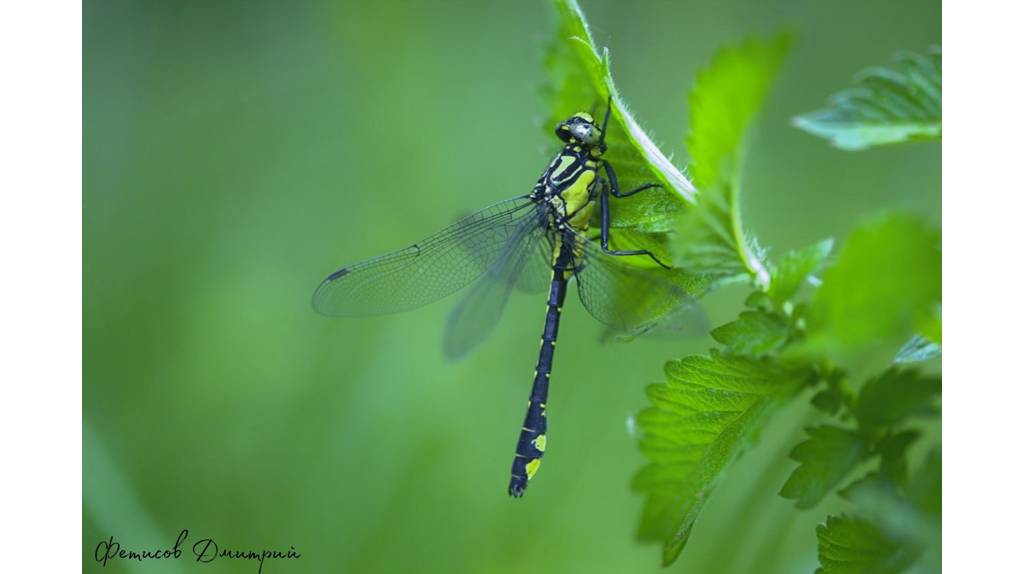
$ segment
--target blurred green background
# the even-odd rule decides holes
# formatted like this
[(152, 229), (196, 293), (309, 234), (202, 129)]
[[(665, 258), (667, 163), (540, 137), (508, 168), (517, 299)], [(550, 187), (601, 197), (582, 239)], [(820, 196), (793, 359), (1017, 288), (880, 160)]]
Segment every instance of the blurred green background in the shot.
[[(643, 340), (629, 344), (599, 344), (600, 329), (575, 300), (567, 304), (550, 397), (549, 454), (524, 500), (510, 500), (504, 490), (529, 387), (543, 315), (542, 301), (516, 297), (494, 337), (462, 363), (444, 361), (439, 338), (452, 299), (411, 313), (370, 319), (332, 320), (312, 313), (308, 299), (320, 280), (339, 266), (410, 243), (478, 207), (528, 190), (548, 159), (541, 57), (554, 25), (554, 10), (544, 2), (95, 2), (84, 3), (84, 485), (83, 564), (87, 572), (256, 572), (253, 562), (115, 562), (103, 569), (91, 558), (98, 542), (112, 535), (131, 548), (171, 546), (180, 528), (237, 549), (298, 549), (301, 560), (266, 563), (263, 572), (657, 572), (661, 548), (634, 542), (641, 500), (627, 486), (641, 462), (626, 420), (644, 405), (643, 386), (659, 379), (663, 360), (706, 349), (710, 340)], [(886, 208), (907, 208), (939, 221), (940, 146), (922, 144), (847, 154), (789, 126), (791, 116), (819, 107), (865, 66), (888, 63), (893, 52), (941, 43), (939, 1), (583, 1), (596, 39), (610, 48), (617, 85), (643, 125), (677, 158), (685, 158), (686, 92), (696, 71), (725, 43), (787, 27), (799, 37), (751, 140), (744, 203), (747, 225), (774, 254), (832, 235), (841, 239), (859, 220)], [(800, 400), (777, 415), (755, 450), (734, 466), (712, 498), (675, 570), (691, 572), (812, 572), (816, 564), (814, 528), (836, 501), (802, 513), (775, 494), (793, 465), (785, 456), (812, 415)], [(706, 302), (712, 324), (734, 317), (741, 292), (724, 291)]]

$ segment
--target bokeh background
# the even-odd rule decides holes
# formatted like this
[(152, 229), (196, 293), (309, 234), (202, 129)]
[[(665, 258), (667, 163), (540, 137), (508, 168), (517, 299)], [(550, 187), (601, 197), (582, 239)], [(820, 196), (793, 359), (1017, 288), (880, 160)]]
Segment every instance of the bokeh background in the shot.
[[(442, 359), (440, 335), (450, 300), (404, 315), (354, 320), (329, 319), (312, 313), (308, 299), (321, 278), (340, 266), (414, 241), (478, 206), (526, 191), (544, 166), (550, 126), (544, 126), (542, 51), (554, 28), (554, 10), (545, 2), (136, 2), (100, 0), (84, 3), (84, 435), (83, 564), (87, 572), (255, 572), (252, 562), (117, 562), (102, 568), (91, 558), (98, 542), (112, 535), (131, 548), (170, 546), (182, 527), (231, 549), (297, 548), (300, 561), (267, 563), (263, 572), (658, 572), (660, 548), (634, 542), (641, 501), (627, 486), (641, 462), (626, 420), (644, 405), (643, 386), (659, 380), (663, 360), (706, 349), (707, 338), (600, 344), (600, 328), (574, 300), (567, 303), (550, 397), (549, 454), (524, 500), (510, 500), (504, 491), (542, 328), (542, 301), (516, 297), (495, 335), (467, 360), (453, 364)], [(789, 27), (799, 37), (751, 139), (744, 204), (747, 226), (775, 254), (831, 235), (841, 239), (859, 220), (885, 209), (906, 208), (938, 221), (940, 214), (940, 147), (931, 143), (847, 154), (789, 126), (791, 116), (816, 108), (866, 66), (889, 63), (892, 53), (941, 43), (939, 1), (583, 1), (597, 41), (610, 47), (617, 84), (640, 121), (683, 164), (687, 90), (696, 71), (724, 44)], [(814, 526), (837, 501), (803, 513), (775, 495), (793, 465), (785, 456), (813, 416), (801, 400), (775, 416), (758, 449), (740, 459), (714, 494), (674, 570), (692, 572), (812, 572), (816, 563)], [(741, 292), (723, 291), (705, 304), (713, 324), (735, 316)]]

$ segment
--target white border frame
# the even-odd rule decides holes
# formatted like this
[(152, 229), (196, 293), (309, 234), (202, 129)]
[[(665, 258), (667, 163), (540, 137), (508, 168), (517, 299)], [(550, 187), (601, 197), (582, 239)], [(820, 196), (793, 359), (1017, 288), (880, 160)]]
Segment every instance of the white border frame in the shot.
[(75, 293), (81, 289), (82, 187), (82, 6), (76, 3), (5, 3), (0, 10), (0, 68), (5, 82), (0, 94), (0, 195), (0, 287), (0, 324), (2, 328), (0, 422), (3, 462), (1, 483), (4, 537), (9, 549), (0, 560), (0, 569), (11, 572), (53, 571), (70, 572), (82, 570), (82, 361), (82, 298)]

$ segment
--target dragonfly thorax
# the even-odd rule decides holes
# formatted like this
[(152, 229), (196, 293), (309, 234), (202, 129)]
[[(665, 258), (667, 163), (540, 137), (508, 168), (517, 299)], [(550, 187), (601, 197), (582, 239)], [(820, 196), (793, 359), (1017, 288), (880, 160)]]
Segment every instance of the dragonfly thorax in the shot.
[(568, 144), (559, 151), (539, 179), (534, 191), (535, 196), (546, 202), (554, 219), (554, 223), (559, 227), (570, 226), (578, 230), (584, 230), (587, 226), (601, 180), (598, 175), (598, 170), (603, 164), (602, 160), (591, 157), (589, 151), (578, 145)]

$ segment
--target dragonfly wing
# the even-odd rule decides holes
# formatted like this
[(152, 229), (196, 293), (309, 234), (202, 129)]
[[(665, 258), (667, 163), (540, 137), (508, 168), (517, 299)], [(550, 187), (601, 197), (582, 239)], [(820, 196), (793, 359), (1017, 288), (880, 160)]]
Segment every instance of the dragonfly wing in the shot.
[(506, 245), (524, 224), (538, 226), (542, 220), (537, 203), (525, 196), (496, 203), (461, 219), (447, 228), (409, 247), (340, 269), (326, 278), (313, 295), (313, 306), (321, 314), (337, 316), (361, 316), (383, 314), (413, 309), (440, 299), (466, 286), (492, 266), (501, 255)]
[[(521, 285), (526, 273), (536, 273), (541, 261), (550, 260), (551, 246), (545, 228), (532, 221), (524, 220), (507, 242), (500, 256), (482, 278), (475, 283), (449, 315), (444, 335), (444, 349), (446, 356), (453, 359), (465, 356), (490, 335), (501, 318), (512, 290)], [(550, 263), (546, 263), (548, 274), (550, 279)]]
[(547, 293), (550, 287), (553, 261), (553, 244), (547, 236), (542, 240), (534, 242), (532, 249), (524, 254), (525, 260), (522, 271), (515, 284), (516, 289), (524, 293), (533, 294)]
[(649, 330), (663, 318), (675, 316), (681, 307), (691, 306), (694, 302), (688, 283), (693, 279), (678, 270), (666, 270), (657, 266), (641, 267), (632, 262), (646, 263), (645, 256), (615, 256), (605, 253), (595, 241), (591, 241), (581, 235), (576, 237), (578, 254), (574, 262), (574, 274), (577, 280), (579, 297), (583, 305), (594, 318), (616, 331), (636, 334)]

